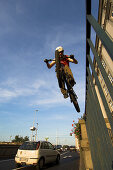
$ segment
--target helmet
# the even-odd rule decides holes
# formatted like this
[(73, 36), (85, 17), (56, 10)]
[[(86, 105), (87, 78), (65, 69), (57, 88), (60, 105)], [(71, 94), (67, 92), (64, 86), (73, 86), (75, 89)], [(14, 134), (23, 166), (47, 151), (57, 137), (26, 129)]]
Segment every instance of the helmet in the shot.
[(55, 49), (59, 51), (58, 52), (64, 51), (63, 47), (60, 46)]

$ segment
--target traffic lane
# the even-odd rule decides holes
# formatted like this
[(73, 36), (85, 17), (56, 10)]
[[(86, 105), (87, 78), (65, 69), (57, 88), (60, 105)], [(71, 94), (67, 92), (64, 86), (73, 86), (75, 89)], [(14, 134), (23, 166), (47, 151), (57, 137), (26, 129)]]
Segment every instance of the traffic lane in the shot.
[[(68, 170), (79, 170), (79, 162), (80, 158), (78, 153), (76, 152), (71, 152), (67, 151), (69, 152), (65, 152), (61, 154), (61, 157), (60, 162), (57, 166), (55, 162), (53, 163), (46, 164), (43, 168), (43, 170), (63, 170), (61, 169)], [(26, 166), (25, 170), (36, 170), (36, 167), (32, 166), (34, 167), (29, 167), (27, 168)], [(22, 167), (20, 168), (18, 168), (18, 170), (20, 169), (20, 170), (24, 169)]]
[(0, 160), (0, 170), (11, 170), (15, 168), (15, 164), (14, 159), (8, 159), (6, 160)]
[(76, 152), (71, 152), (67, 151), (69, 152), (63, 153), (61, 155), (60, 163), (57, 165), (54, 163), (49, 164), (45, 165), (43, 169), (46, 170), (46, 169), (49, 170), (63, 170), (61, 169), (68, 170), (79, 170), (79, 165), (80, 157), (78, 153)]
[(4, 160), (0, 161), (0, 170), (18, 170), (16, 169), (21, 170), (37, 170), (35, 166), (29, 165), (31, 166), (23, 166), (19, 168), (16, 168), (15, 164), (15, 160), (13, 159), (6, 159), (8, 160)]
[[(67, 151), (69, 152), (63, 152), (61, 155), (60, 163), (57, 166), (56, 163), (53, 163), (45, 165), (43, 169), (46, 170), (46, 169), (49, 170), (63, 170), (61, 169), (68, 170), (79, 170), (79, 154), (76, 152), (71, 152)], [(10, 159), (8, 160), (4, 160), (0, 161), (0, 170), (11, 170), (17, 168), (15, 167), (15, 163), (14, 159)], [(27, 168), (31, 170), (36, 170), (36, 168), (35, 167), (29, 168), (31, 167)]]

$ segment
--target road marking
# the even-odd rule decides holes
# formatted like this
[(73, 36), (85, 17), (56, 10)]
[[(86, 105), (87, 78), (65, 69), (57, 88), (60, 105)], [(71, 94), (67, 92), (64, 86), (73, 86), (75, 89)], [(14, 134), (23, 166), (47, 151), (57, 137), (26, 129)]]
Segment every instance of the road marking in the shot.
[(68, 156), (63, 157), (63, 159), (69, 158), (73, 157), (70, 155)]
[(60, 154), (61, 156), (69, 152), (65, 152), (65, 153)]
[(70, 154), (69, 157), (72, 157)]
[(13, 169), (11, 170), (19, 170), (27, 168), (25, 167), (22, 167)]
[(2, 162), (11, 161), (15, 159), (9, 159), (7, 160), (1, 160), (0, 163)]
[(25, 166), (13, 169), (11, 170), (16, 170), (27, 169), (29, 167), (35, 167), (32, 165), (28, 165), (26, 166)]
[(14, 170), (18, 170), (26, 168), (27, 167), (18, 167), (20, 168), (11, 169)]

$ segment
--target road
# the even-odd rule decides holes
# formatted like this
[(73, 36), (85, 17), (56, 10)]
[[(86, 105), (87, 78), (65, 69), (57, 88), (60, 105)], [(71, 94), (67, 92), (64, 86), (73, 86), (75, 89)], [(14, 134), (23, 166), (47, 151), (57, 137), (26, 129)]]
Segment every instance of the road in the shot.
[(44, 170), (48, 169), (46, 170), (79, 170), (79, 160), (80, 158), (77, 152), (71, 152), (67, 151), (69, 152), (63, 153), (62, 152), (61, 157), (60, 164), (58, 165), (54, 164), (56, 163), (50, 164), (45, 166), (44, 169)]
[[(52, 164), (45, 165), (43, 169), (46, 170), (46, 169), (49, 170), (64, 170), (62, 169), (67, 170), (79, 170), (79, 154), (76, 152), (72, 152), (69, 151), (61, 153), (61, 158), (60, 163), (61, 164), (57, 165), (54, 163), (50, 163)], [(15, 166), (14, 159), (11, 159), (7, 160), (1, 160), (0, 163), (0, 170), (10, 170), (15, 169)], [(36, 168), (31, 168), (31, 170), (36, 170)]]
[(0, 160), (0, 170), (11, 170), (15, 168), (15, 166), (14, 159), (8, 159), (6, 160)]

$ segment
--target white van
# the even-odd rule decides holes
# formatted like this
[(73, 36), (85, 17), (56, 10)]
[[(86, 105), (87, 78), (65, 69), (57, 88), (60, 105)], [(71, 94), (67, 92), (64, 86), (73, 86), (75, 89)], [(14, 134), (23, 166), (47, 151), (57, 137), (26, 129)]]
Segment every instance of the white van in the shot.
[(16, 167), (20, 167), (22, 165), (36, 165), (37, 168), (42, 169), (44, 165), (45, 164), (56, 161), (57, 165), (59, 163), (60, 159), (60, 153), (56, 150), (55, 150), (53, 145), (50, 142), (44, 141), (33, 142), (29, 141), (30, 142), (26, 142), (22, 144), (18, 150), (16, 155), (15, 158)]

